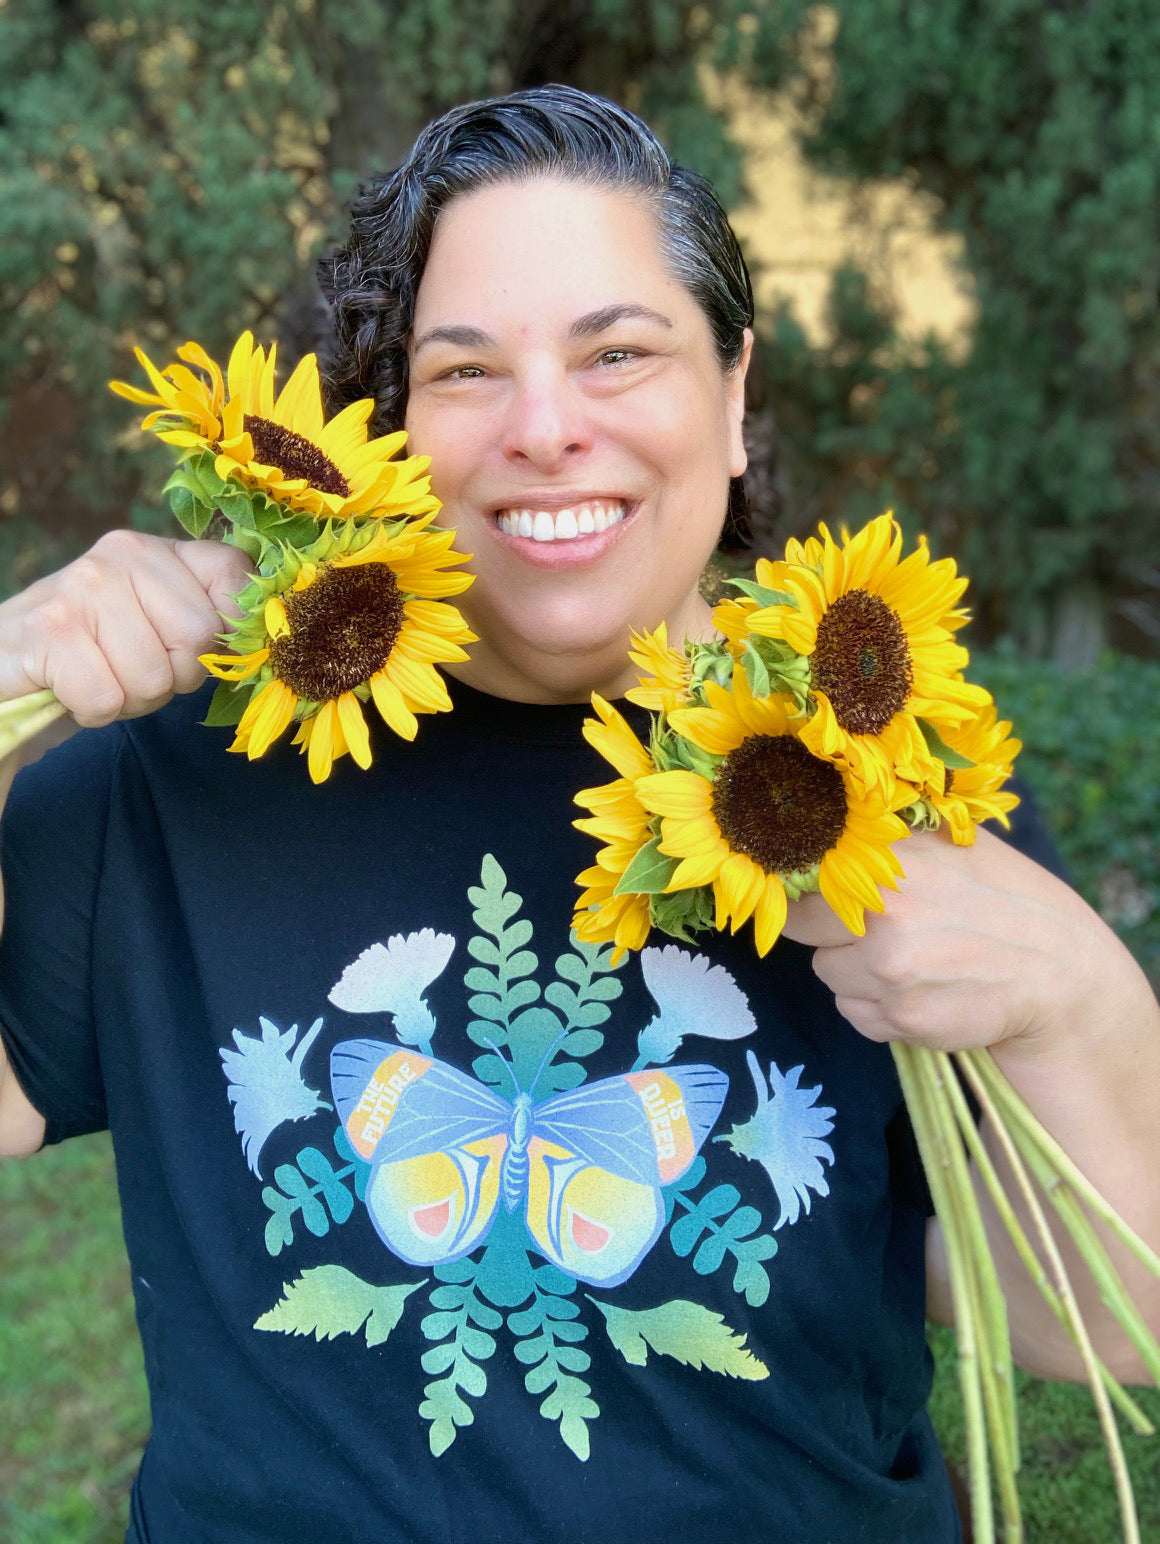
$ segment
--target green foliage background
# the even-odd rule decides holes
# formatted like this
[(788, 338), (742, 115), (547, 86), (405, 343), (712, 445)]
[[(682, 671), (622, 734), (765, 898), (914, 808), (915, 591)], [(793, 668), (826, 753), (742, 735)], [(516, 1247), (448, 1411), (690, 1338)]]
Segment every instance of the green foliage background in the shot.
[[(1027, 745), (1023, 761), (1080, 887), (1160, 977), (1160, 854), (1156, 834), (1160, 667), (1148, 659), (1160, 637), (1160, 9), (1130, 0), (843, 0), (829, 10), (833, 41), (820, 48), (819, 12), (804, 1), (553, 0), (231, 0), (0, 0), (0, 594), (21, 588), (118, 523), (167, 530), (156, 493), (169, 463), (104, 388), (108, 377), (133, 374), (132, 342), (161, 359), (188, 336), (220, 353), (244, 326), (279, 337), (288, 356), (313, 346), (319, 321), (308, 278), (313, 258), (342, 232), (341, 208), (363, 175), (396, 164), (419, 126), (451, 102), (553, 79), (597, 89), (643, 112), (679, 158), (707, 172), (732, 208), (746, 196), (744, 165), (707, 101), (705, 67), (734, 72), (758, 91), (792, 90), (804, 114), (804, 148), (817, 167), (850, 179), (898, 177), (937, 200), (939, 228), (959, 234), (980, 312), (967, 354), (903, 339), (871, 276), (852, 269), (834, 275), (827, 343), (810, 342), (789, 308), (758, 320), (762, 346), (754, 381), (755, 535), (766, 548), (824, 518), (854, 524), (888, 504), (965, 566), (988, 655), (975, 663)], [(83, 1143), (0, 1174), (0, 1242), (11, 1265), (0, 1291), (0, 1429), (17, 1434), (0, 1455), (0, 1533), (26, 1544), (120, 1538), (127, 1486), (147, 1421), (105, 1143)], [(1036, 1538), (1102, 1544), (1118, 1532), (1084, 1392), (1036, 1386), (1025, 1481)], [(1144, 1525), (1160, 1531), (1160, 1465), (1143, 1455), (1134, 1463)], [(945, 1337), (935, 1407), (951, 1456), (960, 1453)]]

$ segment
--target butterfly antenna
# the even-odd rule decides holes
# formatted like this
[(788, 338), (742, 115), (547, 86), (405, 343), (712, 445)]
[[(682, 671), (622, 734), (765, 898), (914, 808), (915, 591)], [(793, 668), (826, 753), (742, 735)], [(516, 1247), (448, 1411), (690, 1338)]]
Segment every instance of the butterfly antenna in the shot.
[(501, 1050), (495, 1041), (483, 1036), (482, 1043), (488, 1046), (496, 1055), (511, 1080), (515, 1096), (519, 1095), (521, 1091), (509, 1060), (505, 1059)]
[(529, 1097), (533, 1095), (539, 1080), (552, 1056), (571, 1031), (566, 1028), (554, 1039), (546, 1050), (528, 1091)]

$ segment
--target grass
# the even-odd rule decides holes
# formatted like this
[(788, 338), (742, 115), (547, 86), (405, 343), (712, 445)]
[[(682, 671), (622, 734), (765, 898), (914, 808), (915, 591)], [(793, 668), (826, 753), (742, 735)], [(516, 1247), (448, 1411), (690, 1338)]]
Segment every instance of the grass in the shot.
[(149, 1411), (116, 1195), (112, 1153), (107, 1136), (70, 1141), (27, 1162), (0, 1164), (0, 1359), (0, 1429), (7, 1437), (0, 1447), (0, 1536), (10, 1544), (113, 1544), (124, 1539), (130, 1486), (149, 1427)]
[[(0, 1450), (0, 1536), (9, 1544), (119, 1544), (124, 1539), (131, 1482), (149, 1426), (148, 1406), (116, 1199), (112, 1156), (107, 1137), (91, 1137), (42, 1153), (30, 1162), (0, 1165), (0, 1256), (7, 1262), (0, 1284), (0, 1430), (13, 1434)], [(1030, 1544), (1112, 1544), (1120, 1535), (1114, 1491), (1089, 1393), (1082, 1387), (1039, 1382), (1019, 1377), (1024, 1462), (1020, 1487)], [(953, 1334), (937, 1329), (931, 1333), (938, 1371), (930, 1408), (949, 1462), (966, 1478)], [(1146, 1441), (1124, 1433), (1144, 1539), (1160, 1539), (1160, 1436)], [(1160, 1391), (1144, 1390), (1139, 1401), (1160, 1428)]]

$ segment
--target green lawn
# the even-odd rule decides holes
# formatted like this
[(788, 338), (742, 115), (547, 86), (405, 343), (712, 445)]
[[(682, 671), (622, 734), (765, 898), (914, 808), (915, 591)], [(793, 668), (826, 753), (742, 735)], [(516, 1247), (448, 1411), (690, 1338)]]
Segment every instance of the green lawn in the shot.
[[(124, 1537), (129, 1487), (148, 1426), (148, 1409), (115, 1196), (112, 1157), (107, 1138), (95, 1137), (66, 1144), (26, 1163), (0, 1164), (0, 1257), (6, 1262), (0, 1284), (0, 1432), (0, 1535), (7, 1544), (118, 1544)], [(1020, 1405), (1024, 1459), (1021, 1485), (1029, 1544), (1115, 1544), (1119, 1529), (1113, 1488), (1088, 1390), (1021, 1379)], [(950, 1332), (936, 1331), (933, 1341), (939, 1368), (931, 1409), (950, 1461), (965, 1474), (953, 1342)], [(1124, 1435), (1137, 1496), (1143, 1540), (1160, 1540), (1160, 1437), (1148, 1441)], [(1147, 1390), (1140, 1399), (1152, 1419), (1160, 1426), (1160, 1391)]]

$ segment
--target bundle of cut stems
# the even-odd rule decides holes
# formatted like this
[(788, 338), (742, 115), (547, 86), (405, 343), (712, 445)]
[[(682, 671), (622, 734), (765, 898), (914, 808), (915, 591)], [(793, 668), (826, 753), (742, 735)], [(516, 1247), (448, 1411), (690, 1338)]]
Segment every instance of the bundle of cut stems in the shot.
[(66, 711), (50, 690), (43, 690), (0, 703), (0, 762), (62, 717)]
[[(992, 1468), (1001, 1509), (1005, 1544), (1024, 1539), (1016, 1480), (1019, 1455), (1013, 1369), (1006, 1310), (969, 1167), (970, 1159), (1020, 1258), (1050, 1308), (1077, 1346), (1091, 1386), (1115, 1481), (1125, 1544), (1141, 1544), (1136, 1506), (1112, 1403), (1139, 1435), (1154, 1435), (1154, 1428), (1144, 1413), (1095, 1355), (1061, 1254), (1033, 1180), (1050, 1202), (1099, 1288), (1101, 1299), (1120, 1324), (1151, 1377), (1160, 1385), (1160, 1347), (1132, 1300), (1096, 1234), (1091, 1218), (1097, 1218), (1160, 1280), (1160, 1259), (1092, 1186), (1032, 1114), (985, 1049), (949, 1054), (895, 1041), (892, 1051), (946, 1245), (958, 1347), (958, 1369), (965, 1419), (975, 1544), (993, 1544), (996, 1534), (992, 1495)], [(964, 1082), (970, 1089), (1003, 1154), (1032, 1226), (1033, 1244), (1003, 1186), (963, 1091)]]

